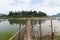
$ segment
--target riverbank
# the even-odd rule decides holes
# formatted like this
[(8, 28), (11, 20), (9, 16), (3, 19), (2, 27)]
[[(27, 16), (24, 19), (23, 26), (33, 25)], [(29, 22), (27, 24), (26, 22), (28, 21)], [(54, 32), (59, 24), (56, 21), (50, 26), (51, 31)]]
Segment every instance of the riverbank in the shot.
[(15, 19), (26, 20), (26, 19), (29, 20), (27, 19), (39, 20), (52, 20), (50, 19), (54, 20), (56, 18), (52, 18), (44, 17), (34, 17), (30, 18), (26, 17), (28, 18), (7, 18), (10, 19)]

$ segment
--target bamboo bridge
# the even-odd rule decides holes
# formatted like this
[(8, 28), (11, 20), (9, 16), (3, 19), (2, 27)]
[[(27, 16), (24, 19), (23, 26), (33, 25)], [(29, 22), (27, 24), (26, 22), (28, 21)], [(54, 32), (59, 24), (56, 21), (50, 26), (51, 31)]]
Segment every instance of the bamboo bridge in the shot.
[[(38, 40), (35, 34), (34, 33), (33, 31), (32, 21), (33, 19), (32, 18), (27, 19), (27, 21), (26, 21), (26, 25), (25, 25), (26, 27), (25, 27), (25, 33), (22, 39), (20, 38), (18, 40)], [(53, 34), (52, 21), (53, 19), (47, 19), (51, 21), (51, 33), (52, 35), (51, 35), (51, 39), (49, 39), (49, 40), (54, 40), (54, 33)], [(21, 30), (23, 30), (23, 28), (20, 29), (20, 30), (18, 30), (18, 32), (15, 33), (11, 38), (9, 38), (9, 40), (13, 40), (13, 38), (15, 38), (21, 32)], [(41, 33), (41, 23), (40, 23), (40, 37), (39, 40), (45, 40), (42, 38), (42, 33)], [(44, 19), (39, 19), (39, 20), (44, 20)], [(47, 40), (48, 40), (48, 39)]]

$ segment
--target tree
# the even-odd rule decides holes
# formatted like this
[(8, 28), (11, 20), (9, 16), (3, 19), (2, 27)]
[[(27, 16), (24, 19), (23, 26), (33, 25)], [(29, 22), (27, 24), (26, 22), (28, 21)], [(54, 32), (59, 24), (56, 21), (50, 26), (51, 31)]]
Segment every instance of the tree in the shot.
[(47, 16), (47, 14), (43, 12), (39, 11), (37, 14), (37, 11), (19, 11), (21, 12), (17, 11), (19, 12), (14, 11), (16, 12), (10, 11), (9, 14), (9, 16), (16, 17), (40, 17)]

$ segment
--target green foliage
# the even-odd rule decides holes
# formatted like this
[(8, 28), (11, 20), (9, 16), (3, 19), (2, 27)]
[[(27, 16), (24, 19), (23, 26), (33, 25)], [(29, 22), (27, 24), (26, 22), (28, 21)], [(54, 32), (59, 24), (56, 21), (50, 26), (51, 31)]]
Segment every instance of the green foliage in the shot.
[(60, 40), (60, 35), (56, 35), (55, 38), (55, 40)]
[(9, 31), (2, 33), (0, 36), (0, 40), (7, 40), (15, 33), (11, 31)]
[(10, 17), (42, 17), (47, 16), (47, 14), (43, 12), (39, 11), (40, 12), (34, 11), (20, 11), (16, 12), (10, 11), (9, 14)]
[(25, 24), (26, 22), (26, 20), (22, 20), (16, 19), (9, 19), (9, 21), (8, 19), (9, 23), (13, 25), (14, 23), (17, 24)]

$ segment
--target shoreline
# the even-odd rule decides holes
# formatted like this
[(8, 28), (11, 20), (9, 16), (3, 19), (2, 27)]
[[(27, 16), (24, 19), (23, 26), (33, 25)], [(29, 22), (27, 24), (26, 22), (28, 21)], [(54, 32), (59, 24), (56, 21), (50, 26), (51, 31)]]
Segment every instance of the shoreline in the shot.
[(37, 20), (55, 20), (55, 18), (51, 18), (41, 17), (33, 17), (31, 18), (7, 18), (10, 19), (15, 19), (26, 20), (30, 19)]

